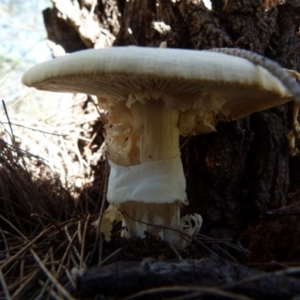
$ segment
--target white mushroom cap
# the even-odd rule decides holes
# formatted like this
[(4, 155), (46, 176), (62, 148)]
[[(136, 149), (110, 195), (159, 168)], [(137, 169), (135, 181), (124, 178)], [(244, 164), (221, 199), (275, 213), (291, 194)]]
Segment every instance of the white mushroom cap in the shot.
[(108, 98), (126, 102), (128, 107), (136, 101), (147, 101), (151, 98), (156, 100), (163, 99), (168, 107), (178, 108), (182, 112), (180, 118), (180, 133), (186, 135), (212, 131), (218, 120), (225, 121), (234, 120), (250, 114), (291, 100), (291, 94), (280, 81), (265, 69), (252, 63), (245, 59), (213, 52), (175, 49), (163, 49), (136, 47), (114, 47), (98, 50), (84, 50), (37, 65), (25, 73), (22, 80), (24, 84), (42, 90), (61, 92), (76, 92), (96, 95), (101, 98)]

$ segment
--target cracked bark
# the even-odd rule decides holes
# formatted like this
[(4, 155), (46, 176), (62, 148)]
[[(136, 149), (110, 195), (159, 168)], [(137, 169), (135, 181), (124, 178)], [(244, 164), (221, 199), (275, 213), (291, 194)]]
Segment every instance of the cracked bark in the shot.
[[(210, 299), (243, 299), (240, 295), (245, 295), (254, 299), (288, 299), (294, 295), (300, 293), (299, 279), (290, 278), (284, 275), (273, 275), (260, 271), (251, 269), (231, 262), (216, 258), (207, 258), (199, 261), (195, 260), (189, 260), (169, 262), (148, 259), (141, 262), (120, 262), (106, 266), (99, 267), (90, 269), (77, 274), (78, 291), (81, 297), (85, 298), (92, 298), (96, 293), (103, 299), (110, 297), (118, 299), (140, 291), (148, 291), (148, 293), (133, 299), (162, 299), (153, 297), (171, 297), (175, 291), (177, 296), (198, 291), (199, 294), (189, 298), (190, 299)], [(160, 293), (153, 294), (150, 290), (161, 287)], [(218, 294), (219, 291), (232, 292), (226, 296)]]

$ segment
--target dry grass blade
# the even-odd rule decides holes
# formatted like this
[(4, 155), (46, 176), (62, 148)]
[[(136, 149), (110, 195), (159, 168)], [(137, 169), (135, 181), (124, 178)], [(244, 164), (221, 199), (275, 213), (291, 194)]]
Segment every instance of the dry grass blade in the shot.
[[(50, 135), (60, 136), (67, 137), (67, 134), (61, 134), (57, 133), (44, 130), (41, 130), (37, 128), (24, 125), (14, 123), (10, 122), (11, 123), (7, 122), (0, 122), (3, 124), (9, 124), (13, 126), (21, 127), (25, 129), (28, 129), (34, 131), (40, 132), (45, 134)], [(79, 136), (78, 138), (80, 138)]]
[(51, 227), (47, 229), (49, 230), (45, 230), (40, 233), (36, 238), (31, 241), (19, 251), (13, 256), (11, 257), (4, 263), (0, 266), (0, 270), (1, 270), (5, 269), (8, 265), (15, 261), (17, 258), (21, 257), (23, 253), (24, 253), (32, 247), (41, 237), (49, 232), (52, 228), (53, 227)]
[[(80, 254), (76, 246), (73, 244), (72, 248), (74, 252), (75, 253), (78, 260), (79, 262), (80, 260)], [(71, 244), (71, 241), (72, 239), (70, 234), (68, 230), (68, 226), (67, 225), (63, 228), (65, 228), (65, 232), (68, 239)], [(78, 237), (78, 231), (77, 229), (76, 234)]]
[(58, 278), (60, 274), (66, 259), (74, 242), (77, 235), (75, 234), (74, 234), (66, 249), (59, 265), (59, 267), (57, 271), (57, 276)]
[(84, 259), (85, 246), (87, 231), (88, 226), (90, 217), (90, 215), (89, 213), (85, 221), (84, 231), (83, 234), (81, 246), (80, 265), (80, 269), (81, 269), (85, 266)]
[(78, 240), (79, 244), (82, 244), (81, 231), (81, 223), (79, 220), (77, 224), (78, 224), (77, 236), (78, 234)]
[(45, 291), (46, 289), (53, 298), (54, 299), (60, 300), (64, 300), (65, 298), (61, 296), (50, 287), (46, 285), (48, 284), (42, 281), (40, 279), (39, 282), (41, 286), (45, 286)]
[(173, 250), (178, 260), (183, 260), (183, 258), (182, 257), (174, 246), (173, 244), (169, 243), (170, 248)]
[(123, 249), (121, 248), (118, 249), (114, 252), (112, 253), (98, 264), (99, 265), (106, 265), (104, 264), (108, 263), (116, 257), (118, 257), (120, 253), (121, 253)]
[(56, 267), (55, 269), (55, 264), (54, 251), (52, 246), (50, 249), (50, 262), (51, 272), (55, 278), (57, 278)]
[(15, 141), (13, 129), (11, 124), (9, 116), (7, 110), (4, 100), (2, 100), (2, 104), (5, 112), (6, 118), (7, 118), (11, 133), (12, 141), (14, 145), (15, 143)]
[[(28, 284), (37, 277), (37, 275), (39, 272), (39, 270), (35, 270), (33, 271), (25, 277), (22, 277), (20, 281), (16, 281), (15, 284), (17, 288), (13, 295), (12, 294), (13, 299), (20, 299), (24, 294), (24, 290), (28, 289)], [(14, 288), (13, 286), (10, 288)]]
[(75, 299), (71, 295), (60, 283), (49, 271), (44, 264), (40, 259), (36, 253), (35, 254), (34, 250), (31, 250), (31, 252), (33, 256), (39, 265), (40, 267), (47, 276), (52, 283), (55, 284), (56, 287), (63, 296), (70, 300)]
[(77, 286), (69, 270), (64, 266), (64, 270), (68, 280), (69, 280), (70, 283), (73, 290), (76, 291)]
[(4, 232), (1, 230), (0, 231), (4, 244), (5, 248), (4, 251), (6, 252), (6, 256), (9, 257), (10, 255), (10, 253), (8, 245)]
[(1, 269), (0, 270), (0, 280), (2, 288), (4, 292), (5, 296), (7, 300), (11, 300), (12, 298), (10, 294), (5, 280)]
[(23, 240), (28, 241), (27, 237), (18, 229), (8, 220), (4, 217), (5, 216), (0, 215), (0, 218), (8, 224), (13, 229), (19, 234), (19, 236), (23, 238)]

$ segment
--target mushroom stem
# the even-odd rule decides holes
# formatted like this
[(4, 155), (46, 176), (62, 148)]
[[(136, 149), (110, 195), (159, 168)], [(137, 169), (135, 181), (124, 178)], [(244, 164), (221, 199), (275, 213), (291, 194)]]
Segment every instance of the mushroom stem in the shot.
[[(123, 212), (123, 225), (126, 229), (122, 232), (122, 236), (129, 238), (134, 236), (141, 237), (145, 236), (145, 232), (151, 233), (152, 235), (159, 236), (163, 239), (168, 241), (175, 245), (178, 240), (174, 242), (174, 238), (172, 238), (172, 235), (177, 237), (177, 234), (173, 234), (173, 230), (168, 230), (164, 227), (172, 228), (176, 230), (180, 230), (180, 203), (176, 202), (172, 203), (162, 203), (160, 204), (154, 203), (130, 202), (125, 203), (121, 205)], [(152, 223), (155, 226), (151, 226)]]
[(135, 131), (140, 133), (139, 147), (140, 151), (140, 163), (145, 163), (151, 161), (156, 161), (168, 159), (176, 157), (180, 155), (179, 144), (179, 130), (178, 126), (179, 120), (179, 110), (164, 107), (165, 105), (163, 101), (148, 101), (147, 103), (143, 104), (139, 102), (135, 103), (131, 107), (133, 114), (133, 118), (135, 125)]
[[(134, 236), (143, 237), (148, 232), (170, 242), (179, 248), (183, 248), (187, 244), (180, 236), (177, 231), (184, 231), (192, 236), (199, 231), (202, 221), (201, 215), (180, 218), (180, 208), (188, 203), (185, 191), (186, 185), (180, 154), (179, 143), (179, 109), (167, 108), (164, 102), (160, 100), (152, 101), (136, 101), (130, 105), (132, 116), (132, 136), (138, 137), (132, 147), (137, 147), (139, 155), (139, 165), (134, 159), (132, 165), (122, 166), (110, 160), (111, 170), (107, 198), (111, 205), (104, 216), (101, 230), (108, 238), (108, 233), (111, 229), (110, 221), (115, 220), (121, 220), (124, 229), (121, 235), (128, 238)], [(171, 230), (166, 228), (176, 229)]]
[[(133, 115), (134, 126), (134, 130), (140, 134), (140, 138), (138, 142), (138, 146), (140, 150), (140, 163), (143, 164), (150, 162), (168, 160), (179, 156), (179, 131), (178, 127), (179, 119), (179, 110), (165, 108), (165, 103), (158, 100), (156, 101), (149, 101), (145, 103), (135, 102), (131, 107)], [(151, 234), (159, 236), (164, 239), (172, 240), (172, 233), (161, 228), (147, 225), (150, 224), (160, 225), (178, 229), (180, 222), (180, 211), (181, 201), (178, 201), (180, 196), (176, 195), (179, 197), (173, 199), (172, 203), (156, 203), (168, 199), (160, 199), (152, 198), (153, 203), (133, 202), (131, 201), (123, 204), (122, 208), (125, 213), (123, 223), (126, 228), (123, 232), (123, 236), (127, 237), (134, 236), (144, 236), (144, 232), (151, 232)], [(169, 187), (178, 179), (166, 174)], [(173, 174), (179, 176), (183, 190), (181, 194), (185, 194), (185, 181), (184, 176)], [(137, 224), (136, 220), (140, 220), (144, 222)], [(161, 167), (158, 163), (157, 168)], [(179, 170), (180, 174), (183, 171)]]

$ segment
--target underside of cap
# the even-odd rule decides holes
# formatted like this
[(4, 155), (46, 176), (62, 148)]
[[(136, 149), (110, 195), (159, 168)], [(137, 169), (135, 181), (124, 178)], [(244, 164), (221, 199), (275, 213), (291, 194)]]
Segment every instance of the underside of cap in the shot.
[[(96, 95), (102, 98), (108, 98), (123, 102), (127, 102), (131, 95), (140, 95), (138, 101), (160, 100), (165, 101), (167, 107), (177, 108), (186, 114), (186, 118), (203, 119), (198, 113), (201, 109), (206, 118), (214, 118), (225, 121), (237, 119), (257, 111), (263, 110), (275, 105), (285, 103), (291, 99), (291, 95), (279, 80), (263, 68), (252, 63), (245, 59), (224, 54), (204, 51), (134, 47), (115, 47), (97, 50), (85, 50), (62, 57), (40, 64), (26, 72), (22, 79), (24, 84), (38, 89), (59, 92), (76, 92)], [(210, 132), (209, 125), (204, 131)], [(185, 132), (189, 134), (190, 129)]]

